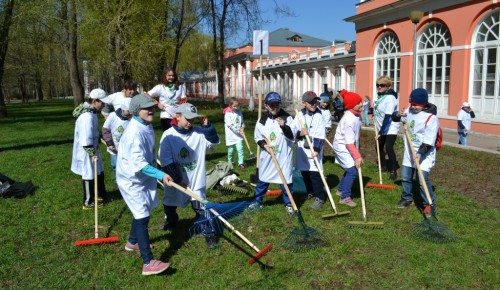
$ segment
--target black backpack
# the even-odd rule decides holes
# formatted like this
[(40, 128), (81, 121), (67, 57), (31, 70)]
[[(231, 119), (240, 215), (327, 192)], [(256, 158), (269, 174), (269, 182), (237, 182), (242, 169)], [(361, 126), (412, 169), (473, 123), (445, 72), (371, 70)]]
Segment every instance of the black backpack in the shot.
[(31, 181), (25, 182), (17, 182), (6, 176), (0, 173), (0, 196), (4, 198), (14, 197), (15, 198), (23, 198), (28, 195), (33, 194), (36, 188)]

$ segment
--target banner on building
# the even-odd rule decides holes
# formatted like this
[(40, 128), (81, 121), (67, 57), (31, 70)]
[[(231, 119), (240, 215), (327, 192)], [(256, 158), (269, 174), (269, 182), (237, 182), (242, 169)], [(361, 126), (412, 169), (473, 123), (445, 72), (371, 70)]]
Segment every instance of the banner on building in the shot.
[(264, 30), (254, 30), (253, 33), (253, 55), (256, 56), (265, 56), (269, 55), (269, 32)]

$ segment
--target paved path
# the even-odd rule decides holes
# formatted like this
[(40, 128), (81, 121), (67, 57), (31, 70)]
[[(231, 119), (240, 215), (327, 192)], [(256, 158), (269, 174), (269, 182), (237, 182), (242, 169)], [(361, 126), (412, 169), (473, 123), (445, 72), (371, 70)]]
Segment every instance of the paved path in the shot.
[[(467, 150), (471, 150), (487, 152), (495, 154), (500, 154), (500, 135), (494, 135), (490, 134), (478, 133), (473, 132), (469, 134), (468, 139), (468, 146), (462, 146), (458, 144), (458, 135), (456, 130), (450, 129), (443, 129), (443, 135), (444, 133), (443, 142), (444, 145), (462, 148)], [(363, 125), (362, 130), (374, 130), (373, 126), (369, 127), (364, 127)], [(402, 135), (402, 132), (399, 133)]]

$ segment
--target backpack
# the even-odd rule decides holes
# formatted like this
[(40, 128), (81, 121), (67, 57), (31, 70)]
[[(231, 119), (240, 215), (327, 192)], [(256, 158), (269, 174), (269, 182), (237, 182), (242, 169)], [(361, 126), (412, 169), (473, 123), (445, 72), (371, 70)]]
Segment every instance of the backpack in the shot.
[[(443, 134), (443, 132), (440, 126), (438, 129), (438, 131), (435, 144), (436, 150), (440, 150), (442, 146)], [(431, 114), (430, 114), (425, 123), (425, 127), (426, 127), (428, 122), (433, 115)]]

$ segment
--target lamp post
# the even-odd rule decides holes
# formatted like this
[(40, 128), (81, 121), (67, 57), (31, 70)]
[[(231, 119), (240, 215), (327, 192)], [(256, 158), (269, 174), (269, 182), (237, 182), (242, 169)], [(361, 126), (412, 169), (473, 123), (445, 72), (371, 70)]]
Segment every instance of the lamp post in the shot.
[(412, 89), (416, 89), (416, 74), (417, 60), (416, 56), (417, 46), (417, 25), (423, 17), (424, 13), (423, 11), (416, 10), (412, 10), (409, 15), (409, 19), (411, 20), (414, 25), (414, 31), (413, 35), (414, 35), (413, 56), (412, 81)]

